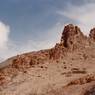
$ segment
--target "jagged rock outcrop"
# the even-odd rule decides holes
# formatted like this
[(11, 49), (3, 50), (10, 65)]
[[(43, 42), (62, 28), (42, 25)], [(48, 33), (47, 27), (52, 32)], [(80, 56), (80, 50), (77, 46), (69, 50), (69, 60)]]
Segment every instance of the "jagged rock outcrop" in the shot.
[(17, 55), (15, 59), (13, 60), (12, 67), (14, 67), (20, 70), (22, 69), (22, 70), (32, 67), (30, 66), (41, 64), (39, 63), (44, 64), (48, 59), (49, 61), (50, 53), (49, 55), (49, 50), (39, 50), (41, 51), (30, 53), (29, 55), (29, 53), (21, 55)]
[(91, 30), (89, 35), (91, 40), (95, 41), (95, 28), (91, 29)]
[(61, 44), (57, 43), (54, 48), (50, 49), (49, 53), (50, 57), (50, 60), (60, 60), (62, 57), (63, 59), (63, 57), (65, 54), (66, 49), (65, 48), (63, 44)]
[(63, 31), (61, 39), (61, 43), (62, 43), (65, 45), (63, 46), (72, 50), (77, 49), (75, 48), (83, 47), (83, 43), (84, 45), (86, 41), (86, 38), (83, 34), (78, 26), (74, 26), (73, 24), (70, 24), (66, 26), (65, 27)]
[(71, 51), (79, 49), (82, 49), (86, 47), (87, 46), (89, 46), (89, 40), (81, 31), (79, 27), (72, 24), (67, 25), (65, 26), (63, 31), (62, 34), (61, 40), (60, 43), (57, 43), (54, 48), (53, 47), (50, 51), (50, 58), (55, 60), (58, 59), (63, 58), (66, 53), (68, 50)]
[(92, 82), (93, 81), (95, 81), (95, 75), (87, 75), (87, 76), (80, 78), (76, 80), (70, 82), (67, 86), (76, 85), (80, 85)]

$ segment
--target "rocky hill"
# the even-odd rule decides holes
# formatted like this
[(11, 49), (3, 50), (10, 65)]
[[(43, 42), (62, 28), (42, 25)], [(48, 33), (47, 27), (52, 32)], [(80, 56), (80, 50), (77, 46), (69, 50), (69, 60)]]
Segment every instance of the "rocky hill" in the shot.
[(70, 25), (65, 26), (61, 37), (60, 43), (56, 43), (56, 44), (53, 48), (45, 50), (36, 51), (15, 56), (3, 62), (0, 66), (0, 95), (95, 95), (95, 28), (91, 29), (90, 33), (88, 37), (84, 35), (81, 31), (79, 27), (72, 24), (68, 24)]

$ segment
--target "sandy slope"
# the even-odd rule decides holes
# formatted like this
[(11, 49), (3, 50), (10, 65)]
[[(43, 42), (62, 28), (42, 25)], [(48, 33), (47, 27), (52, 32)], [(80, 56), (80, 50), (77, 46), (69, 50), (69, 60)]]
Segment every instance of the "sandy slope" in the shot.
[[(79, 52), (77, 51), (69, 53), (67, 54), (69, 55), (65, 56), (64, 60), (61, 60), (60, 64), (58, 63), (52, 63), (40, 64), (33, 67), (29, 69), (24, 73), (23, 72), (19, 72), (18, 74), (14, 76), (8, 84), (4, 86), (0, 92), (0, 95), (31, 95), (31, 93), (37, 94), (44, 93), (44, 94), (52, 90), (55, 90), (65, 86), (66, 85), (72, 80), (74, 80), (84, 76), (94, 74), (95, 72), (95, 53), (91, 53), (90, 47), (87, 51), (83, 51)], [(87, 59), (86, 59), (82, 56), (85, 54), (87, 54)], [(76, 90), (78, 92), (76, 88), (73, 92)], [(94, 52), (95, 52), (94, 48), (93, 51)], [(77, 94), (73, 94), (71, 95), (75, 95)]]

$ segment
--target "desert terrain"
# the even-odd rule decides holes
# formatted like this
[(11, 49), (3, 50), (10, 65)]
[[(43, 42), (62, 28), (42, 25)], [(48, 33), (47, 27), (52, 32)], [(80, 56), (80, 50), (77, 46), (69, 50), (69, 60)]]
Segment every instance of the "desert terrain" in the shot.
[(53, 48), (49, 49), (31, 52), (19, 55), (13, 57), (8, 59), (0, 64), (0, 95), (95, 95), (95, 28), (91, 29), (89, 36), (85, 36), (81, 31), (79, 27), (72, 24), (69, 24), (64, 27), (61, 38), (60, 43), (56, 43), (56, 44)]

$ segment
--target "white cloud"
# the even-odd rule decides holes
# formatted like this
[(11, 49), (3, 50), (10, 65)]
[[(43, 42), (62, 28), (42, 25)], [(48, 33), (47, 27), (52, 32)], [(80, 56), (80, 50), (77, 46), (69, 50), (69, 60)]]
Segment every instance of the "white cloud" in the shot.
[(10, 30), (9, 26), (5, 24), (2, 22), (0, 22), (0, 52), (2, 49), (6, 49), (7, 48), (8, 38)]
[(69, 4), (66, 9), (65, 11), (57, 11), (57, 15), (58, 14), (61, 16), (65, 16), (72, 20), (77, 24), (80, 26), (84, 33), (85, 34), (89, 35), (87, 34), (89, 34), (89, 30), (94, 27), (95, 27), (95, 3), (93, 2), (86, 2), (86, 3), (80, 6), (77, 6)]

